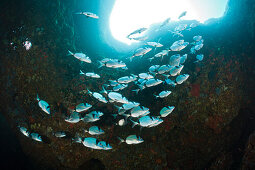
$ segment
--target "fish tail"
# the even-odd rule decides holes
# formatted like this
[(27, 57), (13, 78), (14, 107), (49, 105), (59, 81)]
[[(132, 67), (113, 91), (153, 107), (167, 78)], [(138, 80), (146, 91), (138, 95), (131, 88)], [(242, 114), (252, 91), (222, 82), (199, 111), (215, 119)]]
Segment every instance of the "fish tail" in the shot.
[(124, 141), (125, 143), (125, 140), (119, 137), (116, 137), (120, 140), (119, 144), (123, 143)]
[(104, 86), (102, 86), (102, 90), (99, 92), (102, 93), (107, 94), (108, 93), (107, 90), (105, 90)]
[(159, 96), (155, 95), (154, 95), (157, 99)]
[(82, 75), (86, 74), (80, 70), (80, 74)]
[(137, 89), (135, 90), (131, 90), (137, 93), (136, 94), (138, 94), (138, 93), (140, 90), (141, 89)]
[(134, 57), (135, 56), (130, 56), (132, 57), (129, 57), (130, 62), (132, 62), (132, 61)]
[(171, 75), (162, 74), (165, 78), (167, 78)]
[(122, 108), (116, 105), (114, 105), (118, 110), (119, 112), (120, 110)]
[(130, 119), (131, 122), (133, 123), (132, 128), (134, 128), (137, 124), (138, 126), (138, 123)]
[(40, 101), (39, 96), (37, 93), (37, 101)]
[(139, 76), (132, 74), (130, 75), (136, 78)]
[(77, 138), (72, 138), (72, 141), (76, 143), (82, 143), (82, 138), (80, 137), (75, 137)]
[[(138, 85), (141, 91), (142, 90), (144, 89), (144, 85), (140, 85), (142, 84)], [(138, 91), (137, 92), (138, 94)]]
[(92, 94), (92, 93), (87, 87), (87, 92), (88, 94)]
[(111, 114), (114, 118), (115, 120), (117, 116), (117, 114)]
[(68, 51), (68, 55), (74, 55), (69, 49)]
[(102, 61), (97, 61), (99, 62), (99, 67), (97, 68), (102, 68), (100, 67), (104, 66), (104, 63), (100, 62)]
[(147, 59), (151, 62), (154, 58), (155, 57), (152, 57)]

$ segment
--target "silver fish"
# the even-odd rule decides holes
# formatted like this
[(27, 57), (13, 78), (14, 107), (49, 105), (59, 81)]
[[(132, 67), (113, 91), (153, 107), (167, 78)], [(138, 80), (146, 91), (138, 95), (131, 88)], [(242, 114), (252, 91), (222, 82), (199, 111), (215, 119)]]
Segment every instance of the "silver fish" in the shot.
[(100, 17), (95, 14), (90, 12), (78, 12), (74, 14), (86, 15), (84, 16), (88, 17), (93, 18), (95, 19), (98, 19)]
[(152, 127), (159, 124), (163, 122), (163, 120), (157, 117), (151, 116), (147, 116), (149, 115), (145, 116), (144, 116), (138, 119), (138, 122), (136, 122), (130, 119), (131, 120), (133, 124), (132, 127), (136, 126), (137, 125), (141, 126), (142, 127)]
[(29, 137), (30, 132), (26, 129), (28, 128), (18, 126), (21, 133), (26, 136)]
[(144, 142), (144, 140), (140, 137), (136, 135), (129, 135), (125, 140), (118, 137), (118, 138), (120, 141), (120, 143), (123, 143), (124, 142), (128, 144), (138, 144)]
[(42, 142), (42, 140), (41, 136), (37, 133), (31, 133), (30, 135), (32, 139), (37, 141)]
[(40, 99), (37, 93), (37, 98), (38, 104), (41, 109), (48, 114), (50, 114), (50, 108), (49, 104), (45, 101)]
[(173, 31), (169, 30), (173, 35), (173, 37), (177, 36), (178, 37), (184, 37), (184, 36), (181, 32), (177, 31)]
[(80, 74), (83, 75), (87, 76), (88, 77), (96, 78), (100, 78), (100, 75), (96, 74), (97, 73), (89, 72), (85, 73), (80, 70)]
[(178, 19), (180, 19), (186, 15), (187, 13), (187, 11), (182, 12), (179, 16)]
[(172, 111), (176, 108), (173, 106), (168, 106), (163, 108), (162, 108), (160, 112), (160, 116), (163, 117), (167, 117), (171, 112), (172, 114)]
[(108, 97), (114, 102), (125, 103), (129, 103), (129, 101), (119, 93), (115, 92), (110, 92), (109, 94), (108, 92)]
[(99, 146), (104, 150), (108, 150), (112, 149), (112, 145), (111, 147), (110, 144), (104, 141), (100, 141), (98, 142), (98, 146)]
[(175, 76), (179, 74), (180, 74), (180, 73), (182, 70), (184, 66), (185, 65), (178, 65), (180, 66), (175, 66), (174, 68), (170, 70), (170, 74), (171, 76)]
[(191, 46), (190, 52), (191, 54), (195, 54), (196, 53), (195, 46), (193, 46), (192, 48)]
[(185, 54), (182, 56), (181, 56), (180, 60), (180, 64), (184, 64), (187, 59), (187, 56), (189, 55)]
[(83, 53), (72, 53), (72, 52), (68, 50), (69, 54), (73, 56), (79, 60), (87, 63), (91, 63), (92, 62), (90, 58)]
[(125, 88), (129, 86), (126, 84), (118, 84), (118, 85), (113, 87), (113, 91), (117, 91), (125, 89)]
[(98, 100), (104, 103), (107, 103), (107, 101), (105, 97), (99, 93), (95, 92), (92, 92), (87, 89), (89, 95), (91, 95)]
[(81, 103), (77, 105), (75, 109), (75, 111), (81, 113), (79, 112), (83, 112), (91, 108), (93, 106), (87, 103), (85, 103), (87, 104)]
[(138, 75), (140, 79), (150, 79), (154, 78), (151, 74), (145, 73), (141, 73)]
[(152, 65), (149, 69), (149, 70), (150, 73), (154, 73), (158, 71), (156, 70), (161, 66), (159, 65)]
[(140, 34), (148, 29), (146, 28), (142, 27), (144, 28), (140, 28), (134, 31), (127, 36), (127, 38), (130, 38), (131, 35)]
[(181, 24), (177, 26), (174, 31), (179, 32), (180, 32), (186, 29), (187, 28), (187, 24)]
[(105, 62), (99, 61), (99, 65), (100, 64), (98, 68), (103, 67), (101, 66), (105, 66), (111, 68), (121, 68), (126, 67), (126, 64), (122, 61), (115, 59), (111, 59)]
[(84, 118), (81, 119), (85, 122), (94, 122), (99, 120), (102, 115), (103, 117), (103, 113), (98, 111), (94, 111), (90, 112), (90, 113), (85, 115)]
[(146, 46), (147, 45), (154, 47), (161, 47), (164, 46), (160, 43), (156, 42), (146, 42)]
[(139, 37), (134, 37), (130, 38), (129, 36), (129, 39), (132, 39), (138, 41), (144, 41), (148, 39), (150, 37), (146, 36), (141, 36)]
[(137, 80), (137, 76), (132, 74), (130, 75), (132, 76), (126, 76), (122, 77), (117, 80), (118, 83), (125, 83), (126, 84), (134, 81)]
[(118, 110), (124, 109), (125, 110), (129, 110), (140, 105), (140, 103), (134, 102), (129, 101), (129, 103), (123, 104), (121, 107), (117, 106), (114, 107), (118, 108)]
[(131, 110), (130, 115), (132, 117), (139, 117), (144, 116), (150, 113), (149, 110), (150, 109), (142, 106), (137, 106), (135, 107)]
[(203, 44), (199, 44), (194, 47), (194, 48), (196, 51), (200, 50), (203, 46)]
[(201, 55), (197, 55), (196, 58), (197, 60), (193, 63), (198, 62), (199, 62), (203, 60), (204, 56), (203, 54), (199, 54)]
[(181, 84), (189, 78), (189, 75), (188, 74), (185, 74), (177, 76), (176, 81), (177, 84)]
[(91, 127), (87, 130), (84, 131), (87, 132), (91, 135), (100, 135), (105, 133), (102, 129), (97, 126), (93, 126)]
[(62, 131), (58, 131), (58, 132), (53, 133), (55, 137), (61, 138), (66, 137), (66, 133)]
[(156, 31), (157, 31), (161, 29), (170, 22), (171, 18), (168, 18), (164, 20)]
[(100, 142), (95, 138), (91, 137), (86, 137), (88, 138), (84, 138), (82, 141), (82, 144), (87, 147), (94, 149), (103, 149), (103, 147), (97, 144)]
[(189, 26), (188, 30), (192, 30), (190, 29), (194, 28), (198, 26), (198, 23), (191, 23)]
[(77, 123), (81, 120), (80, 117), (79, 113), (74, 111), (73, 111), (70, 116), (65, 119), (66, 122), (73, 123)]
[(155, 57), (161, 57), (162, 60), (164, 56), (168, 55), (169, 51), (170, 50), (162, 50), (162, 51), (156, 54), (152, 59)]
[(163, 74), (170, 71), (174, 66), (167, 65), (163, 65), (159, 67), (157, 73), (159, 74)]
[(118, 82), (115, 80), (107, 80), (110, 82), (110, 86), (114, 86), (118, 85)]
[(178, 66), (180, 63), (181, 58), (180, 54), (175, 54), (177, 55), (172, 55), (169, 60), (169, 64), (172, 66)]
[(164, 98), (171, 94), (173, 92), (169, 91), (163, 91), (158, 94), (160, 95), (154, 95), (157, 99), (159, 97), (160, 98)]
[(198, 35), (199, 36), (195, 36), (194, 35), (193, 40), (198, 42), (199, 41), (202, 39), (202, 36)]
[(146, 81), (145, 84), (146, 87), (150, 87), (158, 85), (162, 83), (164, 81), (157, 79), (150, 79)]
[(173, 44), (170, 48), (171, 51), (180, 51), (187, 47), (187, 45), (190, 43), (187, 42), (185, 42), (181, 44)]
[(137, 56), (142, 56), (146, 54), (152, 50), (152, 48), (146, 47), (142, 48), (138, 48), (134, 53), (129, 59), (130, 59), (131, 62), (133, 58)]
[(174, 87), (176, 86), (176, 84), (173, 80), (169, 79), (165, 79), (165, 82), (169, 85), (170, 85)]

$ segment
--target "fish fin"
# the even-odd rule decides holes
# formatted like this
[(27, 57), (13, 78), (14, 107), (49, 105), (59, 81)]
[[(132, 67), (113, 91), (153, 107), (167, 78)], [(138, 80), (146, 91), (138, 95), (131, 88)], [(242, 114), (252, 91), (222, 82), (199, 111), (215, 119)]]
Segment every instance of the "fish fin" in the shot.
[(92, 93), (87, 87), (87, 92), (88, 94), (92, 94)]
[(119, 137), (116, 137), (120, 140), (119, 144), (123, 143), (124, 141), (125, 143), (125, 140)]
[(135, 56), (130, 56), (132, 57), (129, 57), (130, 62), (132, 62), (132, 61), (134, 57)]
[(72, 53), (69, 49), (68, 51), (68, 55), (74, 55), (74, 53)]
[(103, 84), (103, 86), (108, 87), (111, 85), (105, 84)]
[(119, 112), (121, 109), (122, 108), (116, 105), (114, 105), (118, 110)]
[(147, 59), (151, 62), (154, 58), (155, 57), (152, 57)]
[(155, 54), (157, 47), (155, 47), (154, 51), (154, 55)]
[(132, 74), (130, 75), (136, 78), (139, 76)]
[(128, 114), (126, 114), (122, 113), (124, 114), (120, 114), (125, 117), (125, 122), (127, 122), (127, 119), (131, 116)]
[(37, 98), (36, 98), (39, 103), (40, 99), (37, 93)]
[(133, 128), (137, 125), (139, 124), (131, 119), (130, 120), (133, 124), (132, 123), (132, 128)]
[(200, 61), (198, 60), (197, 60), (192, 63), (198, 63)]
[(111, 114), (114, 118), (115, 120), (117, 116), (117, 114)]
[[(142, 90), (144, 89), (144, 86), (140, 84), (141, 85), (138, 85), (141, 91)], [(138, 94), (138, 91), (137, 92)]]
[(162, 74), (165, 78), (167, 78), (171, 75)]
[(100, 60), (99, 62), (98, 60), (99, 64), (98, 68), (102, 68), (100, 67), (104, 66), (104, 62), (103, 64)]
[(138, 93), (140, 90), (141, 89), (137, 89), (135, 90), (131, 90), (137, 93), (136, 94), (138, 94)]
[(85, 73), (80, 70), (80, 73), (78, 74), (84, 75)]
[(100, 93), (108, 94), (107, 89), (106, 91), (103, 85), (102, 87), (102, 91), (101, 89)]

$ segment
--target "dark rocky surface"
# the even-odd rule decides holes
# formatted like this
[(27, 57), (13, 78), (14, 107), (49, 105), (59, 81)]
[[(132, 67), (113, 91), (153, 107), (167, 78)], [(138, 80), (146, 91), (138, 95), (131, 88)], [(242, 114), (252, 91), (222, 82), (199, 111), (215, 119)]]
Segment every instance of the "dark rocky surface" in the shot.
[[(158, 127), (151, 129), (142, 129), (142, 137), (146, 142), (139, 145), (129, 146), (125, 144), (119, 145), (117, 136), (125, 136), (135, 132), (140, 133), (138, 128), (132, 129), (131, 126), (117, 127), (113, 126), (109, 115), (103, 122), (99, 122), (107, 133), (101, 138), (111, 143), (113, 149), (109, 151), (103, 151), (91, 150), (79, 144), (72, 143), (70, 138), (77, 133), (82, 134), (82, 129), (89, 127), (82, 122), (73, 125), (64, 122), (63, 117), (69, 114), (68, 109), (73, 107), (81, 101), (90, 101), (97, 106), (108, 115), (117, 110), (113, 107), (101, 105), (91, 100), (89, 96), (84, 94), (84, 90), (88, 88), (96, 91), (102, 84), (81, 78), (77, 75), (82, 65), (78, 61), (66, 56), (67, 49), (74, 50), (80, 50), (77, 41), (79, 37), (75, 36), (72, 12), (78, 8), (78, 1), (61, 0), (49, 1), (45, 0), (37, 1), (31, 0), (27, 1), (1, 1), (1, 36), (0, 47), (1, 89), (0, 93), (1, 133), (1, 157), (3, 168), (31, 169), (170, 169), (254, 169), (253, 154), (254, 150), (253, 139), (254, 134), (250, 136), (254, 129), (255, 120), (254, 109), (254, 45), (254, 13), (255, 3), (251, 0), (230, 0), (224, 18), (212, 20), (198, 29), (206, 40), (206, 45), (204, 49), (205, 58), (202, 65), (198, 65), (194, 68), (188, 67), (186, 71), (193, 76), (187, 83), (176, 89), (172, 97), (164, 100), (143, 100), (153, 94), (145, 93), (139, 96), (147, 106), (155, 103), (151, 110), (158, 113), (162, 105), (170, 103), (178, 109)], [(25, 126), (30, 130), (43, 136), (44, 143), (38, 143), (22, 135), (18, 130), (17, 125)], [(37, 93), (51, 105), (52, 115), (45, 115), (37, 105), (36, 97)], [(52, 131), (64, 130), (70, 133), (70, 137), (60, 140), (52, 136)], [(109, 72), (106, 68), (98, 72), (114, 78), (122, 76), (123, 72)], [(22, 42), (28, 38), (33, 44), (31, 50), (27, 51), (22, 47)], [(94, 69), (91, 65), (84, 66)], [(12, 164), (6, 162), (17, 162)], [(11, 41), (15, 45), (10, 45)]]

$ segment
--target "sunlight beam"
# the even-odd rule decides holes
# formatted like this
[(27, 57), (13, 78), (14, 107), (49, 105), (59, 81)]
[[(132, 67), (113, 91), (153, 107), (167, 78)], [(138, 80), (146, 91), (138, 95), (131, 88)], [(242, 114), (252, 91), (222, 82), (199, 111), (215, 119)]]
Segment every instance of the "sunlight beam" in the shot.
[[(154, 23), (159, 23), (170, 17), (172, 20), (177, 21), (179, 16), (183, 11), (187, 11), (187, 15), (182, 18), (184, 20), (197, 20), (202, 23), (210, 18), (216, 18), (222, 16), (224, 12), (226, 4), (228, 0), (180, 0), (116, 0), (115, 4), (112, 11), (110, 18), (110, 29), (113, 36), (116, 39), (127, 44), (131, 44), (135, 40), (129, 40), (126, 36), (130, 33), (137, 29), (144, 27), (148, 27)], [(220, 7), (216, 4), (221, 4)]]

